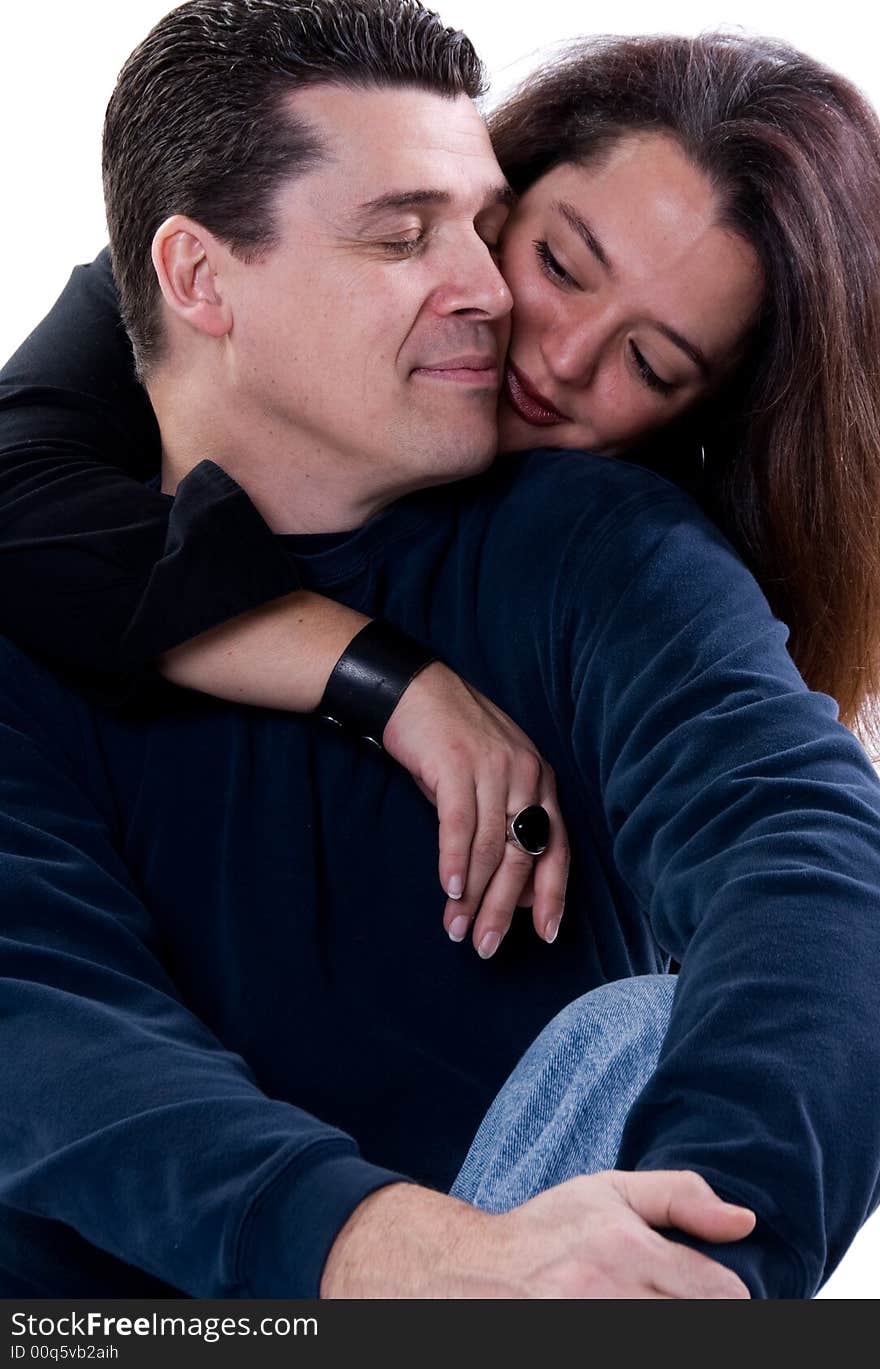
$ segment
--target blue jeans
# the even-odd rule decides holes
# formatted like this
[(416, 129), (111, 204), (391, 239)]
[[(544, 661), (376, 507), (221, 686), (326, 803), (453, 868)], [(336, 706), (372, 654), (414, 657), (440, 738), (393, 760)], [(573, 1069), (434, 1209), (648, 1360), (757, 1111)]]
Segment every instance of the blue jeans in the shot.
[(513, 1071), (484, 1118), (450, 1193), (490, 1212), (505, 1212), (543, 1191), (572, 1177), (614, 1168), (626, 1116), (656, 1066), (668, 1023), (676, 980), (673, 975), (646, 975), (610, 983), (591, 991), (563, 1009), (540, 1034)]

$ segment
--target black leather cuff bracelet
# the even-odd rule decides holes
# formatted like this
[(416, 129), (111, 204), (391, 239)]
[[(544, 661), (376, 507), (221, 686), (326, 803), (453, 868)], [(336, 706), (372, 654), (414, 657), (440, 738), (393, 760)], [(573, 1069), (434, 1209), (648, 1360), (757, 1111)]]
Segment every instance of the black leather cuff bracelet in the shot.
[(437, 658), (413, 639), (380, 618), (367, 624), (354, 638), (337, 662), (329, 678), (317, 712), (321, 718), (342, 728), (381, 748), (384, 730), (402, 695), (417, 674)]

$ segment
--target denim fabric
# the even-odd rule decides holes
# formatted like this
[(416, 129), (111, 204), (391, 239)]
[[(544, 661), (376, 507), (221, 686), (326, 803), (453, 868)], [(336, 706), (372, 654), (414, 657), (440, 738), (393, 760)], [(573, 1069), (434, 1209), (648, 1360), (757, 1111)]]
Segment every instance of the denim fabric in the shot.
[(676, 981), (673, 975), (644, 975), (603, 985), (569, 1004), (545, 1028), (520, 1061), (487, 1112), (450, 1193), (490, 1212), (505, 1211), (574, 1176), (613, 1168), (627, 1114), (655, 1068), (668, 1023)]

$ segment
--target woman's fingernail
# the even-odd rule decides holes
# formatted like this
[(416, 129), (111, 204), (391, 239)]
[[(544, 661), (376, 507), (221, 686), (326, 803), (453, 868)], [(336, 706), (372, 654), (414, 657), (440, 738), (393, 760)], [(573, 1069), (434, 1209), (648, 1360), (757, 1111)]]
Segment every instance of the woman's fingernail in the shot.
[(456, 900), (461, 899), (463, 892), (463, 878), (459, 875), (455, 875), (450, 878), (448, 886), (446, 891), (449, 898)]
[(488, 959), (494, 954), (501, 942), (501, 937), (498, 932), (490, 931), (484, 935), (478, 947), (478, 955), (484, 959)]
[(458, 943), (464, 940), (467, 934), (469, 926), (469, 920), (466, 916), (462, 915), (455, 918), (448, 929), (448, 935), (452, 941)]
[(552, 944), (556, 939), (559, 929), (561, 919), (556, 918), (547, 925), (545, 932), (545, 939), (548, 944)]

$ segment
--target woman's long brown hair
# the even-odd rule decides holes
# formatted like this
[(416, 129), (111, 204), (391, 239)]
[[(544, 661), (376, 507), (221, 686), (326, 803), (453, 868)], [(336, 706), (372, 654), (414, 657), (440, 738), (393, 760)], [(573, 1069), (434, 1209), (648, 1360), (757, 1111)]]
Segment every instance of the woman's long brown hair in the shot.
[(700, 497), (756, 575), (774, 611), (790, 627), (789, 649), (807, 684), (836, 698), (842, 720), (875, 737), (880, 655), (880, 122), (866, 99), (845, 79), (781, 42), (714, 32), (700, 37), (587, 38), (532, 78), (489, 118), (497, 157), (515, 189), (521, 192), (557, 164), (595, 160), (625, 133), (652, 131), (671, 133), (719, 195), (719, 220), (754, 245), (765, 272), (765, 300), (742, 365), (731, 385), (666, 439), (706, 453)]

